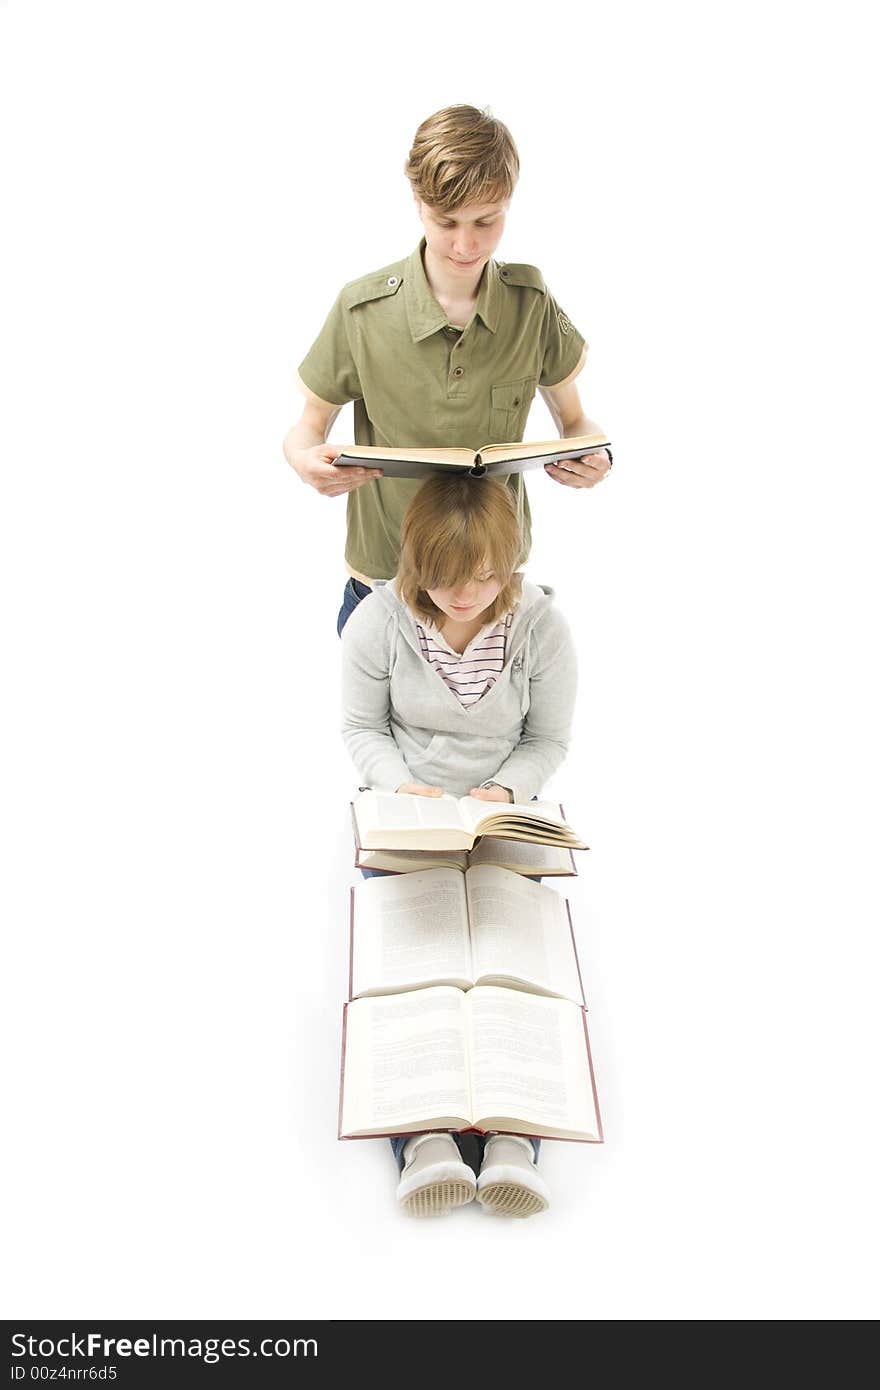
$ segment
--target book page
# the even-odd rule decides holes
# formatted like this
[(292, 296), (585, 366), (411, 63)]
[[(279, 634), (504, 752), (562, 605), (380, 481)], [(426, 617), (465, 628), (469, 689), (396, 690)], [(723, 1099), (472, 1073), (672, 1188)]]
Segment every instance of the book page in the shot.
[(565, 818), (562, 807), (560, 803), (543, 799), (536, 798), (527, 804), (532, 811), (545, 815), (565, 825)]
[(533, 987), (577, 1001), (581, 1001), (581, 989), (565, 900), (550, 888), (532, 882), (509, 870), (491, 866), (475, 866), (465, 875), (471, 931), (474, 979), (478, 981), (490, 976), (512, 976)]
[(441, 1127), (463, 1127), (470, 1123), (470, 1093), (463, 1013), (464, 994), (454, 989), (442, 988), (356, 1000), (347, 1006), (341, 1134), (366, 1133), (390, 1134), (437, 1125)]
[(453, 465), (471, 465), (476, 455), (472, 449), (449, 447), (404, 448), (398, 447), (346, 445), (338, 459), (361, 461), (374, 466), (383, 458), (393, 461)]
[(471, 866), (490, 865), (507, 868), (521, 874), (534, 875), (573, 875), (573, 868), (570, 851), (561, 847), (539, 844), (524, 840), (502, 839), (491, 836), (483, 836), (469, 855)]
[(595, 1105), (581, 1008), (572, 1003), (493, 987), (478, 987), (465, 996), (470, 1014), (472, 1080), (475, 1123), (483, 1128), (559, 1131), (583, 1138), (600, 1138), (601, 1132)]
[[(408, 850), (389, 851), (375, 850), (366, 851), (362, 850), (357, 855), (356, 867), (400, 873), (408, 873), (436, 867), (455, 867), (463, 871), (467, 866), (467, 851), (442, 851)], [(553, 871), (548, 866), (544, 872)], [(549, 851), (555, 855), (558, 851)]]
[(480, 460), (486, 463), (499, 461), (540, 457), (547, 455), (556, 455), (601, 448), (610, 443), (610, 438), (600, 432), (583, 436), (559, 437), (550, 441), (534, 441), (517, 444), (492, 444), (479, 448)]
[(448, 795), (432, 798), (414, 795), (364, 791), (354, 800), (353, 805), (360, 845), (365, 849), (427, 848), (455, 849), (467, 847), (462, 844), (445, 844), (442, 832), (449, 832), (452, 839), (468, 839), (458, 800)]
[[(487, 821), (491, 818), (501, 822), (509, 822), (513, 824), (520, 822), (536, 822), (542, 825), (559, 826), (565, 828), (558, 804), (550, 802), (506, 803), (487, 802), (475, 797), (462, 797), (458, 803), (461, 814), (462, 823), (472, 830), (476, 831), (481, 821)], [(494, 833), (487, 827), (487, 833)]]
[(354, 890), (352, 996), (380, 992), (389, 993), (433, 983), (454, 983), (463, 988), (472, 982), (471, 961), (464, 876), (457, 869), (439, 868), (361, 882)]
[(414, 810), (419, 825), (427, 827), (462, 827), (466, 824), (461, 813), (459, 800), (447, 795), (439, 797), (412, 796), (404, 794), (396, 794), (394, 800), (406, 800), (415, 803)]

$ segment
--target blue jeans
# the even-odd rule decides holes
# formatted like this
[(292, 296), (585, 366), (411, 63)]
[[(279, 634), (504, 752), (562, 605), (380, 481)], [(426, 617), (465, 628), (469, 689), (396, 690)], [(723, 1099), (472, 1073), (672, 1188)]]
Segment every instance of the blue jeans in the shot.
[[(451, 1135), (459, 1150), (462, 1159), (478, 1176), (487, 1139), (492, 1136), (469, 1132)], [(414, 1136), (408, 1134), (391, 1137), (390, 1142), (399, 1170), (403, 1171), (404, 1161), (403, 1151), (408, 1140)], [(530, 1137), (536, 1164), (539, 1156), (541, 1140)]]
[(342, 603), (337, 619), (337, 632), (340, 637), (342, 630), (351, 614), (360, 602), (372, 592), (370, 587), (351, 577), (345, 586)]

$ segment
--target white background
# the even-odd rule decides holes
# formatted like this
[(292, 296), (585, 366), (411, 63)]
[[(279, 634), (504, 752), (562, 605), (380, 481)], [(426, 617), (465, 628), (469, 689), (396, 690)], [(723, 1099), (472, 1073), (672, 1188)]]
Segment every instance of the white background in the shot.
[[(305, 18), (283, 3), (0, 4), (2, 171), (2, 751), (5, 971), (7, 1317), (841, 1318), (875, 1316), (877, 1074), (873, 1040), (877, 958), (877, 225), (868, 6), (850, 4), (328, 6)], [(553, 787), (592, 846), (573, 890), (607, 1144), (545, 1146), (551, 1212), (509, 1224), (472, 1207), (422, 1225), (397, 1214), (394, 1167), (384, 1144), (336, 1142), (337, 1071), (351, 858), (346, 804), (357, 780), (338, 744), (336, 610), (342, 583), (343, 506), (305, 489), (281, 459), (281, 437), (300, 411), (292, 378), (342, 282), (408, 254), (420, 234), (401, 167), (418, 121), (454, 100), (490, 105), (515, 133), (524, 167), (500, 255), (535, 263), (592, 346), (581, 395), (615, 443), (614, 477), (591, 495), (531, 478), (536, 540), (529, 575), (555, 585), (578, 641), (583, 671), (574, 749)], [(545, 437), (550, 421), (536, 405), (528, 433)]]

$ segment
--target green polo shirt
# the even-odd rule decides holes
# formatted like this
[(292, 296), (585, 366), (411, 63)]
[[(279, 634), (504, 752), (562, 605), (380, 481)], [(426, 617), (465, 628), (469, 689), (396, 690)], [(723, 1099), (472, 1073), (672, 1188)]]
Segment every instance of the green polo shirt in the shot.
[[(320, 333), (298, 370), (303, 383), (322, 400), (337, 405), (355, 401), (355, 443), (391, 447), (478, 447), (490, 443), (520, 442), (537, 385), (552, 386), (566, 379), (578, 365), (585, 341), (549, 293), (539, 270), (532, 266), (489, 262), (482, 275), (474, 315), (461, 332), (452, 326), (428, 286), (422, 259), (424, 240), (411, 256), (344, 286)], [(346, 560), (352, 569), (371, 578), (392, 578), (398, 566), (401, 518), (420, 481), (383, 477), (348, 494)], [(516, 498), (524, 537), (524, 559), (530, 549), (530, 514), (522, 473), (507, 480)]]

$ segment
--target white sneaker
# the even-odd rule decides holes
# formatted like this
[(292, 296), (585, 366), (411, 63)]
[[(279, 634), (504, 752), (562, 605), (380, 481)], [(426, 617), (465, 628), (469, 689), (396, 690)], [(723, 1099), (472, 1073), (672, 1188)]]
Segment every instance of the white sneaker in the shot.
[(477, 1186), (476, 1200), (493, 1213), (523, 1218), (545, 1211), (549, 1205), (549, 1189), (535, 1167), (533, 1146), (528, 1138), (514, 1135), (496, 1135), (487, 1140)]
[(419, 1216), (441, 1215), (453, 1208), (472, 1201), (476, 1192), (476, 1178), (471, 1168), (462, 1161), (458, 1148), (451, 1135), (444, 1133), (430, 1133), (415, 1136), (407, 1142), (404, 1151), (404, 1165), (397, 1191), (398, 1201), (408, 1214)]

